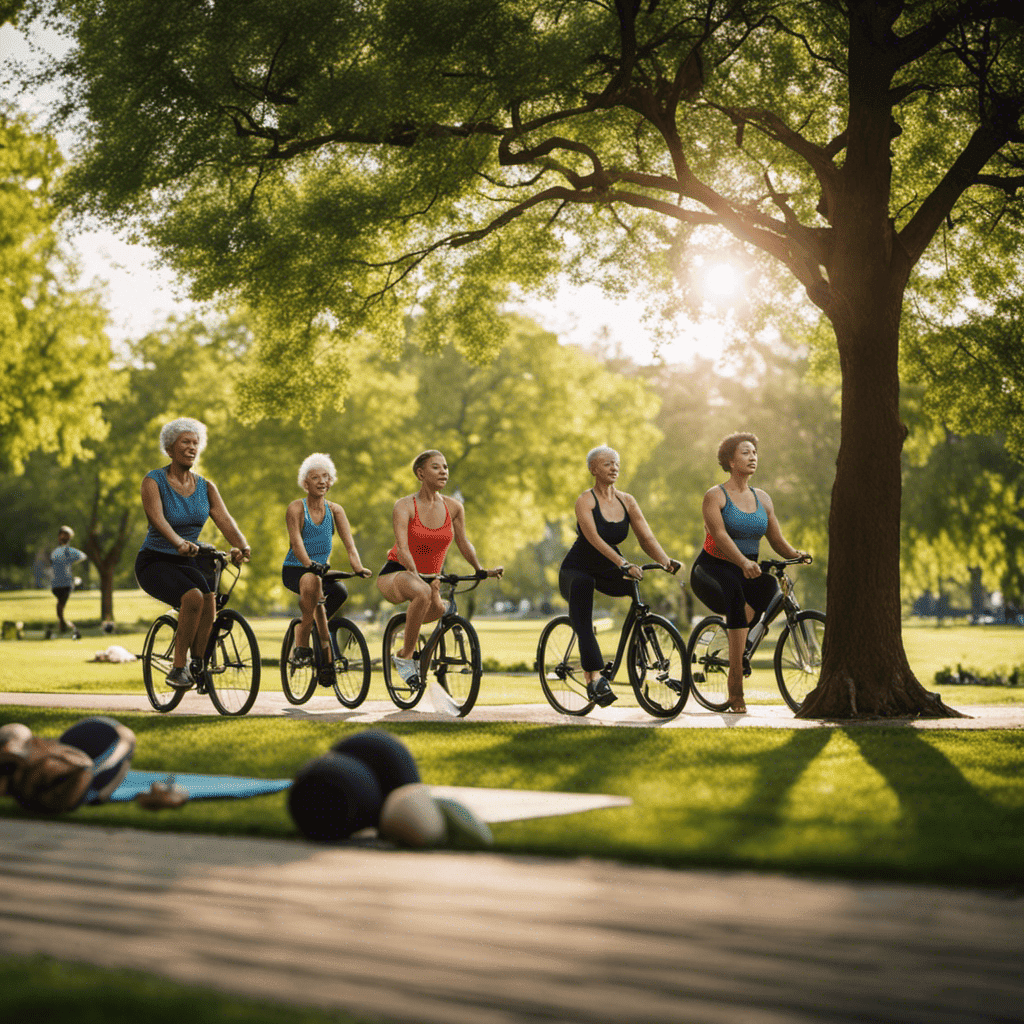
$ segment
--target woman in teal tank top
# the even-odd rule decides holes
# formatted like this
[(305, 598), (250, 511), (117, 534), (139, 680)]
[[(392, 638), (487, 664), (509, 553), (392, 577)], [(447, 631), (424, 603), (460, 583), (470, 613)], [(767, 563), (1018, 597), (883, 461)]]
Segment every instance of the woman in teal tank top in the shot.
[(323, 652), (320, 683), (330, 687), (334, 681), (333, 652), (330, 644), (328, 623), (347, 598), (347, 590), (339, 580), (323, 581), (314, 569), (329, 563), (335, 530), (344, 545), (353, 571), (365, 578), (373, 574), (363, 566), (345, 512), (340, 504), (326, 500), (327, 492), (337, 479), (336, 467), (329, 455), (314, 452), (304, 460), (298, 471), (298, 484), (306, 493), (306, 497), (292, 501), (286, 510), (286, 523), (291, 545), (282, 567), (282, 582), (290, 590), (299, 595), (302, 621), (295, 631), (295, 645), (292, 657), (297, 664), (310, 664), (314, 658), (309, 642), (314, 620), (317, 626)]

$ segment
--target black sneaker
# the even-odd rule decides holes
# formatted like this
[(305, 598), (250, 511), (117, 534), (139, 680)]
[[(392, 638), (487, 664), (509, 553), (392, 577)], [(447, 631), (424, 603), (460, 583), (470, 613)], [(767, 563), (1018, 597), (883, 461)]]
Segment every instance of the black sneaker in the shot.
[(602, 707), (608, 706), (618, 699), (614, 693), (607, 678), (601, 675), (587, 684), (587, 691), (588, 699)]
[(166, 675), (165, 680), (167, 684), (173, 688), (183, 690), (187, 690), (193, 687), (195, 682), (187, 667), (175, 667)]
[(190, 659), (189, 670), (190, 674), (196, 683), (198, 692), (203, 693), (208, 692), (209, 677), (204, 660), (197, 658)]
[(319, 673), (319, 685), (323, 687), (333, 687), (336, 682), (336, 676), (334, 662), (326, 662), (321, 665)]
[(313, 649), (307, 645), (307, 647), (295, 646), (291, 656), (291, 663), (294, 668), (303, 668), (312, 666), (314, 662)]

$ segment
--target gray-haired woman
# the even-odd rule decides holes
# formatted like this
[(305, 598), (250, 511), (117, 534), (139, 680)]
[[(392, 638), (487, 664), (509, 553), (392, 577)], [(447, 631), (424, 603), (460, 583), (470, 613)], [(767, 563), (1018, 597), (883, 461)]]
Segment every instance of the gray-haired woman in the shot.
[(236, 564), (249, 560), (251, 550), (214, 484), (192, 470), (207, 442), (207, 428), (198, 420), (181, 417), (164, 425), (160, 434), (160, 447), (170, 460), (167, 466), (150, 471), (141, 483), (141, 499), (150, 526), (135, 563), (135, 576), (141, 588), (152, 597), (179, 609), (173, 665), (165, 680), (172, 688), (190, 689), (204, 670), (204, 655), (215, 613), (215, 595), (210, 582), (197, 566), (194, 556), (199, 552), (198, 538), (207, 518), (211, 518), (232, 545), (231, 556)]
[(576, 502), (577, 538), (562, 562), (559, 574), (559, 591), (569, 605), (569, 615), (579, 643), (582, 667), (587, 684), (588, 697), (601, 706), (607, 706), (617, 699), (602, 671), (605, 664), (593, 627), (593, 600), (595, 590), (608, 596), (630, 596), (634, 580), (642, 580), (643, 570), (623, 557), (617, 546), (625, 540), (632, 525), (640, 547), (653, 559), (674, 575), (681, 567), (680, 561), (669, 558), (656, 539), (635, 498), (615, 487), (620, 468), (619, 453), (607, 446), (598, 446), (587, 454), (587, 467), (595, 479), (594, 486), (580, 495)]

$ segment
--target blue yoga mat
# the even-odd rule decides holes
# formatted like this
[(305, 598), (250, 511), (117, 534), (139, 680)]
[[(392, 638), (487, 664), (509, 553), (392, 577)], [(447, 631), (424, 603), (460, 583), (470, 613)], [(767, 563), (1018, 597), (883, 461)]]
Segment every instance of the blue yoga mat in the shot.
[(116, 802), (131, 801), (139, 794), (149, 790), (153, 782), (165, 782), (171, 777), (175, 784), (186, 789), (191, 799), (234, 799), (250, 797), (277, 792), (289, 788), (292, 779), (268, 779), (179, 773), (164, 771), (145, 771), (129, 770), (121, 784), (112, 794), (110, 800)]

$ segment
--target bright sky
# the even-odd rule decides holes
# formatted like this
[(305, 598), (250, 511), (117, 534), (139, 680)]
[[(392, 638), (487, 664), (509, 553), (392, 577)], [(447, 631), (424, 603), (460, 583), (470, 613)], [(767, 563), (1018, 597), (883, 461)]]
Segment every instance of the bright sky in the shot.
[[(154, 266), (156, 255), (145, 247), (130, 245), (108, 230), (96, 230), (75, 235), (71, 241), (80, 258), (84, 283), (101, 282), (105, 287), (106, 301), (112, 317), (111, 332), (115, 340), (140, 336), (160, 324), (172, 313), (183, 313), (195, 308), (171, 273)], [(621, 347), (622, 352), (641, 364), (655, 361), (655, 339), (642, 322), (643, 306), (638, 302), (613, 302), (596, 286), (573, 287), (565, 283), (552, 301), (525, 300), (521, 309), (559, 337), (562, 342), (586, 347), (597, 342), (611, 350)], [(671, 363), (687, 362), (697, 354), (713, 357), (722, 355), (716, 328), (680, 322), (673, 341), (661, 347), (657, 360)], [(30, 51), (25, 37), (7, 24), (0, 27), (0, 60), (29, 59)], [(737, 281), (732, 269), (724, 265), (710, 269), (707, 286), (714, 295), (725, 299)], [(41, 117), (46, 97), (21, 98), (22, 106)], [(57, 37), (34, 37), (49, 49), (63, 44)]]

